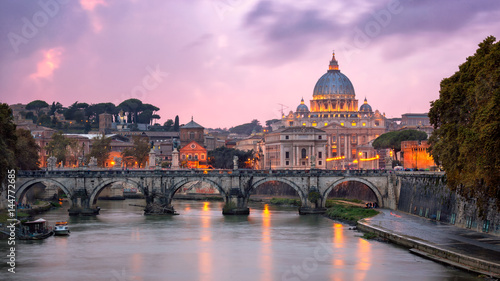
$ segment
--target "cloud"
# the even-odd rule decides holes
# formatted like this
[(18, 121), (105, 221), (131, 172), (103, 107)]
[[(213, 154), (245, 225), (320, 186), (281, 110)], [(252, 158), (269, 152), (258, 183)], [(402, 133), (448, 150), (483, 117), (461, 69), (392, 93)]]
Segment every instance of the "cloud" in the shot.
[(80, 0), (80, 4), (84, 10), (88, 11), (89, 16), (93, 29), (95, 33), (99, 33), (102, 30), (103, 26), (101, 20), (97, 14), (96, 11), (94, 11), (97, 6), (108, 6), (108, 4), (104, 1), (106, 0)]
[(61, 57), (64, 50), (62, 47), (60, 47), (47, 50), (42, 50), (43, 57), (42, 60), (37, 63), (37, 71), (29, 76), (32, 79), (36, 80), (42, 78), (48, 79), (52, 79), (54, 70), (58, 69), (61, 62)]
[(344, 32), (336, 17), (319, 7), (300, 8), (289, 4), (280, 4), (269, 1), (260, 1), (252, 11), (247, 14), (243, 23), (243, 28), (248, 30), (266, 47), (246, 55), (242, 60), (247, 61), (253, 61), (259, 63), (265, 63), (280, 64), (297, 57), (319, 42), (324, 42), (333, 37), (339, 37), (343, 36)]
[(105, 6), (107, 6), (107, 3), (104, 1), (106, 0), (80, 0), (80, 3), (83, 9), (87, 10), (92, 11), (94, 10), (96, 6), (100, 5)]
[[(243, 22), (243, 28), (250, 31), (264, 47), (244, 56), (243, 61), (251, 60), (257, 63), (265, 63), (282, 64), (303, 54), (321, 44), (331, 44), (330, 48), (346, 45), (353, 46), (358, 49), (364, 49), (374, 44), (385, 44), (385, 40), (389, 37), (396, 36), (412, 39), (418, 34), (425, 33), (426, 40), (410, 40), (416, 43), (411, 48), (433, 48), (427, 43), (437, 40), (445, 43), (453, 32), (461, 32), (480, 17), (482, 21), (498, 24), (499, 19), (484, 13), (500, 10), (500, 1), (494, 0), (477, 1), (453, 0), (434, 1), (430, 0), (397, 0), (383, 1), (376, 3), (361, 2), (356, 4), (333, 6), (320, 1), (314, 5), (297, 5), (274, 1), (264, 0), (257, 3), (254, 7), (246, 16)], [(397, 52), (395, 58), (409, 54), (406, 52)], [(405, 43), (406, 38), (400, 42)]]

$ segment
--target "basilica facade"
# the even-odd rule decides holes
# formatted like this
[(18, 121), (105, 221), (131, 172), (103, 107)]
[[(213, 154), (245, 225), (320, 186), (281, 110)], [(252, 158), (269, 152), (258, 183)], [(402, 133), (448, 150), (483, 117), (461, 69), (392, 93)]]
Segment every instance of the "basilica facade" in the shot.
[[(312, 128), (319, 129), (314, 133), (321, 135), (320, 131), (324, 132), (326, 139), (319, 142), (309, 143), (303, 142), (278, 146), (289, 151), (281, 151), (279, 155), (283, 161), (278, 162), (274, 161), (273, 168), (303, 168), (301, 164), (306, 162), (300, 161), (301, 157), (318, 161), (312, 165), (319, 168), (334, 169), (376, 169), (383, 167), (381, 162), (386, 156), (380, 154), (371, 146), (371, 142), (379, 136), (387, 131), (385, 114), (381, 114), (378, 110), (373, 111), (366, 98), (359, 108), (353, 85), (347, 76), (340, 71), (338, 62), (333, 54), (327, 72), (319, 78), (314, 88), (312, 98), (308, 107), (302, 99), (295, 112), (291, 111), (287, 114), (283, 114), (280, 122), (273, 124), (273, 131), (280, 132), (288, 128)], [(266, 138), (266, 150), (271, 158), (268, 148), (272, 151), (277, 149), (276, 141)], [(292, 136), (293, 132), (299, 133), (303, 130), (287, 130), (288, 139), (300, 139), (300, 136)], [(285, 163), (299, 163), (292, 167)], [(291, 159), (285, 159), (282, 155), (289, 155)], [(307, 153), (303, 156), (304, 148)], [(294, 153), (301, 153), (295, 156)], [(322, 155), (317, 155), (322, 151)], [(273, 145), (273, 148), (267, 146)]]

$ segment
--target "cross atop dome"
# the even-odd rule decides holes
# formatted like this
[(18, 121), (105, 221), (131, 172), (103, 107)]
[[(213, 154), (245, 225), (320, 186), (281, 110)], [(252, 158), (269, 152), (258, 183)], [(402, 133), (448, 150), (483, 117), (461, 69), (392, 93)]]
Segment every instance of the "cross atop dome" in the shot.
[(330, 62), (329, 67), (329, 71), (333, 71), (337, 70), (338, 72), (339, 68), (338, 62), (335, 57), (335, 52), (333, 49), (332, 54), (332, 60)]

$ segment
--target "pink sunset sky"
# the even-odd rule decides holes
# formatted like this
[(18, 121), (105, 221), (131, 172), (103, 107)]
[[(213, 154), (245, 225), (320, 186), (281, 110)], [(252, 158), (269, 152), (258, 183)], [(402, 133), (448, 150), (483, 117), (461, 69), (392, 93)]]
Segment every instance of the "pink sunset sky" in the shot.
[(400, 117), (403, 113), (427, 113), (431, 102), (439, 97), (439, 83), (443, 78), (451, 76), (468, 57), (474, 54), (478, 44), (490, 35), (500, 38), (500, 0), (341, 1), (325, 0), (286, 1), (282, 0), (88, 0), (72, 1), (42, 0), (38, 1), (16, 0), (1, 0), (0, 5), (0, 102), (12, 104), (42, 99), (50, 104), (55, 101), (69, 107), (74, 101), (90, 103), (111, 102), (117, 105), (126, 99), (136, 98), (159, 107), (160, 123), (179, 115), (181, 124), (186, 123), (194, 116), (195, 121), (207, 128), (228, 128), (257, 119), (263, 124), (268, 120), (281, 117), (282, 104), (285, 112), (294, 111), (303, 97), (309, 105), (315, 83), (326, 71), (334, 49), (342, 72), (351, 79), (360, 105), (365, 97), (373, 108), (385, 113), (387, 117)]

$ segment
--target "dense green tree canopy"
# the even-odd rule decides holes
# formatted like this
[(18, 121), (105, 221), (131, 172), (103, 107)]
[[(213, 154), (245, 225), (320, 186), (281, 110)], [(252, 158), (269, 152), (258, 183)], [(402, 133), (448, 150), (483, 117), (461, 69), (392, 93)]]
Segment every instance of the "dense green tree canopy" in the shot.
[[(30, 132), (25, 130), (16, 130), (16, 126), (13, 121), (12, 111), (7, 104), (3, 103), (0, 106), (0, 183), (4, 182), (9, 171), (13, 169), (17, 170), (38, 169), (39, 159), (38, 150), (39, 148)], [(0, 184), (0, 188), (4, 187)]]
[(15, 168), (15, 150), (16, 142), (17, 138), (15, 134), (16, 126), (13, 122), (12, 111), (7, 104), (3, 103), (0, 106), (0, 179), (0, 183), (4, 181), (7, 175), (7, 171)]
[(496, 39), (492, 35), (483, 41), (473, 56), (467, 58), (466, 62), (459, 66), (459, 71), (450, 77), (442, 80), (439, 99), (432, 102), (429, 114), (430, 120), (435, 129), (430, 139), (430, 152), (436, 162), (442, 165), (445, 169), (449, 187), (453, 190), (460, 186), (459, 192), (466, 197), (473, 196), (483, 201), (489, 198), (496, 198), (500, 207), (500, 79), (500, 42), (495, 43)]
[(15, 154), (16, 156), (16, 165), (19, 169), (24, 170), (35, 170), (39, 168), (39, 154), (40, 148), (33, 137), (30, 131), (23, 129), (16, 129), (16, 137), (17, 137)]
[(381, 135), (373, 141), (373, 147), (376, 149), (392, 149), (396, 152), (401, 151), (401, 141), (418, 140), (423, 140), (427, 139), (427, 135), (425, 132), (414, 130), (403, 130), (401, 131), (395, 131), (386, 133)]

